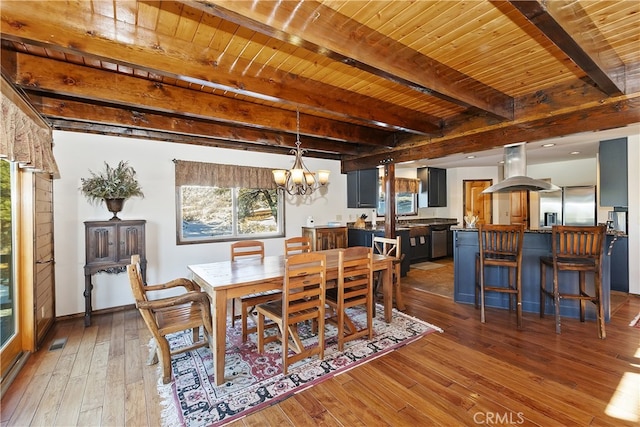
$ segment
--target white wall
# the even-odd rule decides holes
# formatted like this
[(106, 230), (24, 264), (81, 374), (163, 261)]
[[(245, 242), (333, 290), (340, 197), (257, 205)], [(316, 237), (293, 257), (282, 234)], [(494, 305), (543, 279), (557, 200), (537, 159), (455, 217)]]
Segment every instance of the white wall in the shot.
[[(104, 206), (91, 206), (79, 191), (81, 177), (87, 177), (90, 170), (101, 170), (105, 161), (112, 165), (127, 159), (137, 172), (146, 198), (129, 199), (119, 216), (125, 219), (147, 219), (147, 234), (148, 282), (156, 283), (187, 275), (186, 265), (226, 259), (229, 252), (229, 242), (176, 246), (174, 170), (173, 159), (267, 167), (290, 167), (293, 156), (286, 156), (216, 148), (78, 133), (54, 131), (54, 153), (62, 178), (54, 180), (54, 206), (56, 273), (56, 316), (62, 316), (84, 312), (84, 221), (109, 219), (111, 215)], [(298, 235), (308, 216), (314, 216), (316, 225), (336, 220), (345, 223), (361, 213), (371, 214), (369, 209), (360, 210), (346, 209), (346, 175), (340, 174), (340, 162), (309, 158), (304, 160), (310, 169), (327, 169), (331, 171), (330, 182), (326, 192), (307, 199), (290, 198), (286, 207), (286, 232), (288, 236)], [(640, 170), (640, 135), (630, 135), (629, 140), (629, 242), (630, 293), (640, 294), (640, 264), (633, 261), (640, 259)], [(448, 206), (444, 208), (420, 208), (419, 218), (436, 217), (457, 218), (462, 225), (463, 179), (491, 179), (498, 183), (499, 172), (497, 167), (481, 168), (456, 168), (447, 170)], [(530, 165), (527, 173), (536, 178), (550, 178), (557, 186), (594, 184), (596, 160), (577, 161), (560, 164)], [(111, 275), (101, 273), (94, 276), (93, 306), (96, 310), (133, 303), (126, 274)], [(280, 254), (283, 239), (265, 239), (266, 254)], [(494, 196), (494, 222), (503, 207), (499, 197)], [(405, 172), (397, 172), (398, 176), (405, 176)]]
[[(291, 167), (293, 156), (288, 156), (134, 139), (69, 132), (54, 131), (54, 154), (60, 170), (60, 179), (54, 180), (54, 206), (56, 277), (56, 316), (63, 316), (84, 312), (84, 282), (83, 269), (85, 261), (84, 221), (109, 219), (111, 215), (103, 204), (96, 206), (89, 204), (79, 190), (81, 178), (89, 176), (89, 170), (100, 171), (106, 162), (114, 166), (119, 160), (127, 160), (136, 170), (145, 198), (127, 199), (123, 210), (118, 216), (123, 219), (146, 219), (146, 244), (148, 264), (147, 279), (149, 283), (158, 283), (189, 274), (186, 265), (228, 259), (230, 242), (176, 246), (176, 229), (174, 171), (173, 159), (274, 168)], [(313, 216), (317, 225), (346, 217), (346, 175), (341, 174), (339, 161), (307, 158), (305, 162), (311, 170), (322, 169), (331, 170), (330, 182), (324, 195), (315, 193), (309, 198), (289, 198), (285, 209), (287, 236), (299, 235), (309, 216)], [(94, 310), (134, 303), (126, 274), (100, 273), (94, 276), (93, 306)], [(264, 239), (267, 256), (282, 253), (283, 239)]]

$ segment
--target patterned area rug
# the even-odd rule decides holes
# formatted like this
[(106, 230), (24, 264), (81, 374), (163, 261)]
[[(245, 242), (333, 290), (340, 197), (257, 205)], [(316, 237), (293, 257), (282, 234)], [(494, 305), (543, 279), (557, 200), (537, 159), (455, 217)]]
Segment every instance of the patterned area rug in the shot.
[(636, 328), (640, 328), (640, 313), (630, 322), (629, 326), (636, 327)]
[[(215, 386), (211, 352), (206, 348), (174, 356), (172, 360), (173, 382), (164, 386), (159, 378), (158, 389), (164, 405), (162, 416), (165, 426), (215, 426), (222, 425), (279, 402), (300, 391), (405, 345), (435, 331), (443, 332), (440, 328), (394, 310), (392, 322), (388, 324), (381, 318), (374, 318), (374, 340), (358, 339), (345, 344), (345, 349), (342, 353), (337, 350), (336, 328), (330, 324), (325, 325), (325, 359), (309, 358), (290, 366), (288, 375), (282, 374), (281, 347), (277, 342), (266, 344), (264, 353), (257, 353), (256, 334), (250, 334), (248, 342), (242, 343), (239, 321), (233, 329), (229, 323), (227, 330), (225, 377), (227, 381), (220, 386)], [(310, 328), (301, 327), (300, 335), (306, 345), (317, 345), (317, 336), (310, 333)], [(179, 333), (170, 336), (170, 345), (192, 341), (189, 333)], [(356, 324), (361, 324), (365, 316), (364, 310), (352, 309), (349, 314)], [(377, 312), (381, 314), (385, 310), (378, 304)]]

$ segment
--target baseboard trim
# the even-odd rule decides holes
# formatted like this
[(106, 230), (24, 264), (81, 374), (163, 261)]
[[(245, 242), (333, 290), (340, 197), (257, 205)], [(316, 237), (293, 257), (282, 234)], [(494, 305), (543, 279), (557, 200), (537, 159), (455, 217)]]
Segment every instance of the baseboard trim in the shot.
[[(130, 310), (135, 309), (135, 304), (130, 304), (126, 305), (107, 308), (98, 310), (93, 310), (91, 313), (92, 316), (103, 314), (107, 314)], [(57, 316), (56, 321), (72, 320), (75, 319), (80, 318), (84, 319), (85, 314), (84, 312), (78, 313), (62, 316)]]

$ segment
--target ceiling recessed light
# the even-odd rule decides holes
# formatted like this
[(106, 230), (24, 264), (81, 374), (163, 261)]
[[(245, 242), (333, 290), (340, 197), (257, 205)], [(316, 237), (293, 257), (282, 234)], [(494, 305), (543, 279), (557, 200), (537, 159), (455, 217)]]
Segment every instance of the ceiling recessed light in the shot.
[(547, 144), (543, 144), (542, 147), (546, 147), (544, 148), (555, 146), (555, 144), (553, 143), (545, 143)]
[(469, 159), (473, 159), (477, 157), (474, 155), (470, 155), (465, 158)]
[(569, 153), (572, 155), (576, 155), (581, 153), (578, 151), (573, 151)]

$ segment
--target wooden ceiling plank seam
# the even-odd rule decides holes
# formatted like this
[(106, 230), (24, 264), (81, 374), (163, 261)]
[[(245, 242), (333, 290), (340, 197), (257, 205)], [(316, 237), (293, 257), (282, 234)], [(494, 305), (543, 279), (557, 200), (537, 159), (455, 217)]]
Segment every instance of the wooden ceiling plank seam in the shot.
[(207, 14), (203, 13), (197, 27), (192, 41), (194, 48), (203, 49), (206, 47), (210, 47), (213, 42), (213, 38), (215, 34), (216, 30), (219, 25), (221, 20), (217, 17)]
[(184, 6), (181, 2), (162, 1), (160, 6), (156, 31), (167, 36), (174, 37), (177, 31), (179, 20)]
[(103, 16), (108, 18), (115, 19), (115, 9), (113, 0), (109, 1), (105, 1), (93, 0), (91, 3), (92, 13)]
[[(399, 108), (391, 108), (383, 102), (375, 102), (380, 105), (380, 110), (384, 111), (384, 115), (373, 116), (372, 119), (377, 122), (383, 123), (387, 120), (392, 120), (388, 124), (392, 126), (398, 126), (397, 129), (405, 129), (409, 131), (423, 133), (432, 133), (437, 134), (439, 131), (438, 118), (425, 114), (418, 120), (410, 119), (416, 115), (408, 111), (404, 111)], [(268, 79), (278, 78), (274, 82), (278, 80), (285, 82), (290, 85), (296, 85), (300, 83), (298, 90), (293, 92), (295, 94), (300, 89), (305, 90), (312, 88), (314, 83), (297, 78), (292, 79), (286, 76), (272, 76)], [(357, 96), (352, 105), (357, 106), (360, 111), (355, 111), (351, 112), (345, 111), (342, 112), (343, 116), (356, 117), (363, 114), (364, 110), (362, 106), (366, 105), (370, 105), (373, 100), (365, 98), (357, 99)], [(351, 104), (344, 104), (340, 100), (348, 97), (346, 93), (341, 95), (332, 103), (328, 104), (332, 106), (332, 110), (340, 115), (340, 110)], [(154, 47), (147, 47), (146, 49), (149, 55), (172, 54), (172, 50), (166, 47), (159, 51)], [(105, 43), (104, 47), (101, 52), (95, 52), (95, 54), (104, 56), (116, 53), (115, 48), (109, 43)], [(83, 33), (81, 36), (87, 38), (87, 46), (98, 47), (98, 43), (102, 43), (102, 39), (92, 40), (95, 36), (90, 36)], [(140, 60), (146, 57), (144, 51), (139, 51), (135, 58), (126, 57), (120, 58), (124, 61), (133, 59)], [(190, 60), (181, 60), (182, 67), (188, 67), (192, 63), (202, 61)], [(323, 103), (309, 104), (311, 108), (321, 108), (328, 103)], [(314, 98), (308, 98), (295, 101), (300, 104), (308, 103)], [(168, 45), (162, 38), (158, 38), (159, 47)], [(324, 94), (330, 92), (325, 88), (320, 87), (318, 93)], [(254, 86), (264, 88), (264, 82)], [(175, 51), (184, 52), (184, 49), (177, 49)], [(66, 37), (70, 38), (75, 36), (68, 35)], [(269, 88), (276, 87), (269, 84)], [(61, 31), (60, 38), (64, 37)], [(64, 25), (64, 23), (60, 23), (58, 26)], [(47, 32), (43, 27), (43, 33)], [(395, 115), (393, 111), (399, 111)], [(109, 66), (110, 70), (115, 67)], [(161, 61), (166, 62), (166, 58)]]
[(190, 8), (183, 8), (180, 16), (179, 16), (175, 34), (175, 37), (188, 42), (193, 42), (200, 21), (203, 14), (201, 11), (196, 11)]
[(114, 0), (114, 19), (134, 26), (137, 22), (138, 8), (138, 2), (129, 0), (125, 1), (119, 0)]
[[(214, 14), (272, 36), (284, 40), (297, 40), (304, 41), (304, 47), (310, 50), (328, 55), (347, 64), (407, 86), (407, 87), (443, 98), (453, 103), (462, 103), (475, 106), (503, 118), (512, 119), (513, 99), (495, 90), (490, 99), (474, 97), (475, 90), (460, 90), (460, 80), (470, 81), (470, 79), (429, 58), (419, 55), (413, 51), (410, 57), (399, 58), (396, 51), (401, 48), (390, 39), (385, 39), (388, 46), (384, 51), (373, 50), (369, 47), (373, 39), (378, 40), (382, 37), (372, 30), (366, 35), (360, 35), (356, 41), (349, 30), (354, 24), (345, 17), (340, 16), (339, 22), (326, 23), (321, 29), (315, 31), (326, 18), (323, 13), (329, 10), (314, 2), (305, 2), (299, 7), (309, 9), (320, 9), (317, 15), (317, 19), (312, 27), (293, 29), (293, 24), (280, 16), (281, 21), (276, 22), (276, 18), (263, 10), (264, 2), (257, 4), (255, 8), (247, 8), (244, 2), (234, 3), (234, 10), (229, 9), (225, 1), (201, 0), (195, 4), (206, 12)], [(441, 76), (445, 70), (458, 77), (455, 81), (446, 84), (435, 78), (435, 74)], [(415, 73), (416, 63), (421, 67), (423, 73)], [(343, 40), (350, 40), (347, 47), (339, 41), (339, 37)], [(287, 23), (287, 33), (281, 28)], [(411, 69), (406, 68), (408, 63), (412, 64)], [(388, 53), (393, 56), (387, 59)]]
[[(568, 20), (575, 18), (576, 14), (580, 15), (584, 13), (578, 4), (574, 2), (571, 7), (571, 19), (560, 15), (551, 1), (544, 6), (537, 1), (508, 0), (518, 10), (547, 37), (575, 62), (607, 95), (613, 96), (625, 93), (624, 80), (624, 68), (621, 61), (608, 69), (598, 60), (598, 52), (592, 50), (586, 43), (586, 39), (579, 35), (585, 28), (578, 27)], [(590, 24), (586, 31), (591, 32), (597, 32), (595, 26)]]
[(157, 6), (146, 2), (137, 2), (137, 12), (135, 25), (146, 29), (152, 31), (156, 31), (157, 25), (159, 10)]

